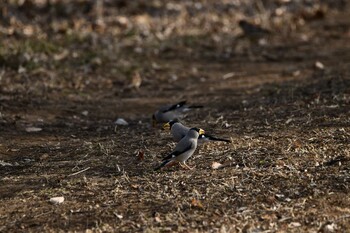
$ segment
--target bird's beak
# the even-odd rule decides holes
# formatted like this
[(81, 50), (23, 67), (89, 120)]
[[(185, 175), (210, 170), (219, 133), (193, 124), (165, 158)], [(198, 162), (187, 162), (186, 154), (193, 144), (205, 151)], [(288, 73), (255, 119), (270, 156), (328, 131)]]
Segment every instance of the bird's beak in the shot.
[(162, 127), (163, 130), (170, 130), (170, 123), (168, 122), (169, 123), (165, 123)]
[(205, 131), (203, 129), (199, 129), (199, 135), (201, 135), (205, 134)]

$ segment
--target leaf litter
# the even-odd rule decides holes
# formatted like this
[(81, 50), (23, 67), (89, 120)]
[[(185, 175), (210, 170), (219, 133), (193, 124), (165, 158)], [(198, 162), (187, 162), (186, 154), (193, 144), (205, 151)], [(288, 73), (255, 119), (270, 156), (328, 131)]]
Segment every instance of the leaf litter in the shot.
[[(1, 166), (2, 174), (0, 231), (98, 231), (113, 232), (158, 231), (181, 232), (188, 231), (257, 232), (346, 231), (349, 227), (349, 125), (348, 112), (350, 101), (348, 65), (341, 61), (349, 61), (346, 33), (348, 7), (342, 5), (344, 1), (314, 1), (310, 4), (296, 1), (242, 1), (232, 2), (120, 1), (65, 1), (1, 1), (3, 44), (8, 45), (0, 49), (0, 61), (2, 65), (0, 92), (1, 160), (14, 166)], [(188, 99), (207, 105), (200, 112), (186, 115), (186, 124), (200, 126), (231, 138), (232, 143), (228, 145), (214, 143), (200, 147), (188, 164), (197, 167), (192, 171), (184, 171), (175, 167), (161, 173), (150, 172), (168, 149), (169, 138), (152, 129), (150, 116), (159, 105), (179, 100)], [(54, 210), (47, 197), (55, 197), (58, 193), (69, 199), (69, 205), (63, 204)], [(116, 116), (123, 116), (131, 122), (142, 122), (113, 130)], [(40, 133), (24, 133), (23, 126), (36, 126), (38, 117), (43, 119)], [(255, 27), (239, 28), (239, 20), (244, 20)], [(219, 161), (226, 169), (212, 169), (211, 165)], [(268, 29), (271, 33), (255, 33), (258, 29)]]

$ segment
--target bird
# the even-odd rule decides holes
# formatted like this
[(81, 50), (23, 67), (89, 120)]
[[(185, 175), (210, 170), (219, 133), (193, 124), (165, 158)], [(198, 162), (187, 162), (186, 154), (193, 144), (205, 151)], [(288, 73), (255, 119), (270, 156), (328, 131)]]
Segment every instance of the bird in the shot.
[(172, 120), (178, 119), (186, 112), (192, 109), (200, 108), (204, 107), (200, 105), (187, 105), (185, 100), (172, 105), (169, 105), (160, 107), (152, 116), (152, 119), (153, 127), (156, 127), (157, 123), (164, 123), (168, 122)]
[(193, 128), (189, 129), (185, 137), (184, 137), (179, 141), (174, 150), (174, 151), (162, 159), (162, 163), (157, 167), (154, 169), (155, 171), (159, 170), (163, 167), (174, 163), (179, 163), (181, 167), (192, 170), (193, 168), (194, 167), (189, 167), (186, 163), (187, 160), (192, 156), (195, 151), (197, 147), (197, 141), (199, 136), (205, 133), (206, 132), (202, 129), (198, 128)]
[[(180, 141), (183, 137), (185, 137), (187, 133), (190, 129), (191, 128), (187, 127), (181, 123), (176, 119), (174, 120), (172, 120), (164, 124), (162, 128), (164, 130), (170, 130), (171, 134), (176, 142)], [(199, 135), (199, 142), (201, 143), (207, 141), (221, 141), (225, 142), (230, 143), (231, 141), (227, 139), (218, 138), (205, 133), (206, 134), (203, 134)]]
[(270, 31), (257, 25), (251, 23), (245, 20), (240, 20), (238, 23), (240, 27), (246, 36), (257, 37), (261, 37), (263, 36), (271, 33)]

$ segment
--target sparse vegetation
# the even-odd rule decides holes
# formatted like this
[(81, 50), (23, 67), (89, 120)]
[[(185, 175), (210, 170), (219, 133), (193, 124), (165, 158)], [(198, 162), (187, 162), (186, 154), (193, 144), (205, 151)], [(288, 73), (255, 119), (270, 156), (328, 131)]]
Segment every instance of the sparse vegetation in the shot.
[[(350, 226), (350, 65), (350, 43), (349, 4), (345, 1), (152, 1), (104, 1), (102, 12), (93, 0), (70, 1), (40, 0), (6, 1), (0, 3), (0, 173), (0, 232), (55, 232), (59, 231), (98, 232), (349, 232)], [(188, 172), (175, 167), (159, 172), (152, 172), (160, 159), (173, 148), (169, 135), (151, 127), (151, 115), (158, 106), (185, 99), (206, 107), (185, 117), (186, 125), (198, 126), (216, 134), (231, 138), (232, 144), (214, 143), (202, 145), (188, 162), (197, 168)], [(245, 20), (270, 32), (262, 35), (245, 35), (238, 25), (239, 20)], [(50, 203), (50, 198), (64, 196), (64, 202), (57, 205)], [(114, 125), (115, 120), (120, 117), (126, 119), (128, 125)], [(213, 169), (214, 162), (220, 165)]]

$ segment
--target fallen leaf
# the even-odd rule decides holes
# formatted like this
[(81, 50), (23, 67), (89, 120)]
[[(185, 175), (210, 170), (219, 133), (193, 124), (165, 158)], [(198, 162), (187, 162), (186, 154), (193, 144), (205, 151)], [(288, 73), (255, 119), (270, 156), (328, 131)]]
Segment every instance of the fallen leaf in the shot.
[(140, 72), (135, 72), (132, 77), (132, 78), (131, 82), (130, 87), (133, 87), (137, 89), (141, 86), (142, 82), (142, 79), (139, 73)]
[(45, 160), (49, 158), (49, 155), (46, 153), (44, 153), (41, 157), (40, 155), (40, 160)]
[(34, 127), (29, 127), (25, 129), (27, 133), (28, 132), (37, 132), (42, 131), (42, 128)]
[(25, 26), (23, 29), (23, 34), (27, 36), (32, 36), (34, 33), (34, 28), (32, 26), (28, 25), (29, 26)]
[(223, 167), (223, 165), (222, 164), (217, 162), (213, 162), (212, 165), (212, 169), (219, 169)]
[(64, 202), (64, 197), (62, 196), (58, 197), (54, 197), (52, 199), (51, 197), (49, 201), (53, 204), (60, 204)]
[(119, 25), (120, 26), (127, 28), (128, 27), (130, 23), (127, 17), (121, 16), (117, 16), (116, 19), (116, 21)]
[(54, 60), (59, 61), (63, 60), (64, 59), (69, 55), (69, 51), (66, 49), (64, 49), (61, 53), (57, 54), (56, 54), (53, 56)]
[(160, 65), (154, 62), (153, 61), (151, 65), (154, 70), (161, 70), (162, 68)]
[(27, 70), (25, 67), (19, 66), (18, 71), (19, 74), (25, 73)]
[(161, 221), (160, 217), (158, 216), (156, 216), (155, 219), (156, 222), (160, 223)]
[(291, 74), (295, 77), (299, 76), (301, 73), (301, 71), (299, 70), (297, 70), (295, 71)]
[(235, 73), (233, 72), (229, 72), (231, 73), (225, 73), (227, 74), (223, 75), (223, 79), (226, 79), (234, 77)]
[(89, 62), (93, 65), (100, 66), (102, 63), (102, 59), (98, 57), (96, 57), (94, 58)]
[(204, 208), (203, 205), (200, 200), (194, 199), (192, 199), (191, 204), (191, 206), (196, 207), (203, 209)]
[(291, 222), (288, 226), (290, 227), (288, 228), (294, 228), (299, 227), (302, 225), (298, 222)]
[(325, 68), (323, 64), (321, 62), (317, 61), (316, 60), (315, 67), (318, 69), (323, 70)]
[(10, 163), (6, 162), (2, 160), (0, 160), (0, 166), (14, 166)]
[(154, 218), (156, 222), (160, 223), (161, 222), (163, 221), (160, 219), (160, 214), (158, 212), (154, 212), (153, 215)]
[(274, 214), (264, 214), (259, 217), (263, 220), (269, 220), (269, 221), (277, 219), (276, 215)]
[(144, 151), (139, 150), (137, 154), (137, 156), (140, 161), (143, 160), (144, 160)]
[(294, 148), (301, 148), (302, 146), (301, 141), (299, 140), (295, 140), (292, 145), (293, 145)]
[(339, 108), (339, 105), (338, 104), (334, 105), (326, 106), (328, 108), (332, 109)]
[(118, 215), (115, 211), (114, 215), (119, 219), (122, 219), (123, 217), (123, 215), (119, 214)]
[(294, 119), (290, 118), (288, 120), (287, 119), (285, 123), (288, 124), (292, 122), (293, 120)]
[(225, 226), (226, 225), (222, 225), (220, 228), (219, 233), (227, 233), (228, 232)]
[(170, 78), (171, 78), (172, 81), (177, 81), (178, 80), (178, 76), (176, 74), (172, 74)]
[(335, 231), (337, 227), (335, 223), (329, 223), (325, 225), (324, 224), (323, 231), (323, 232), (328, 233), (335, 232)]

